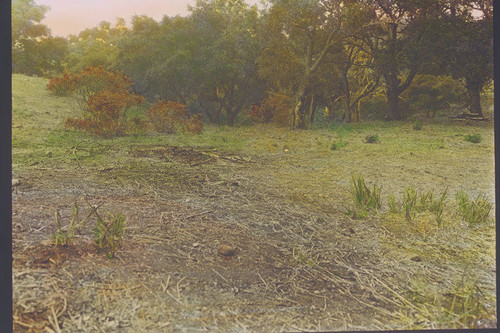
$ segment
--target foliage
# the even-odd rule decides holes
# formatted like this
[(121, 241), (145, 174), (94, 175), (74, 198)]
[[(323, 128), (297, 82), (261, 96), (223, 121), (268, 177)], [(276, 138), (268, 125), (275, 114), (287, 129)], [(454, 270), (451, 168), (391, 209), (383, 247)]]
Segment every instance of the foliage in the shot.
[(374, 184), (372, 189), (368, 188), (363, 177), (361, 176), (352, 176), (351, 183), (351, 190), (353, 195), (355, 206), (358, 209), (362, 212), (376, 212), (381, 206), (381, 187)]
[(203, 130), (204, 124), (199, 115), (193, 115), (183, 121), (183, 128), (186, 133), (196, 134), (200, 134)]
[(463, 97), (466, 93), (465, 89), (461, 83), (447, 76), (423, 75), (417, 75), (407, 90), (403, 94), (403, 98), (408, 99), (409, 105), (418, 111), (424, 111), (428, 118), (432, 118), (437, 111), (449, 108), (451, 104), (459, 103), (463, 101)]
[(330, 146), (330, 150), (335, 150), (345, 147), (347, 144), (347, 142), (339, 141), (341, 142), (336, 142), (332, 143), (331, 148)]
[(83, 113), (83, 118), (78, 119), (72, 118), (68, 118), (65, 123), (66, 127), (80, 129), (98, 135), (107, 137), (124, 134), (127, 125), (124, 116), (125, 110), (130, 106), (139, 104), (143, 101), (143, 97), (130, 92), (128, 89), (132, 83), (126, 75), (118, 71), (112, 72), (107, 70), (101, 66), (97, 67), (88, 67), (84, 70), (76, 74), (69, 74), (65, 73), (62, 77), (52, 78), (47, 85), (47, 89), (57, 95), (70, 96), (76, 99)]
[(417, 119), (413, 125), (413, 129), (416, 130), (421, 130), (423, 129), (423, 125), (424, 125), (422, 120), (418, 119), (418, 121)]
[(61, 223), (61, 217), (58, 210), (55, 213), (56, 227), (56, 231), (52, 235), (52, 240), (55, 246), (65, 245), (69, 244), (69, 243), (74, 236), (76, 231), (79, 227), (79, 210), (78, 206), (75, 201), (72, 212), (72, 216), (70, 221), (67, 227), (63, 230)]
[(95, 228), (93, 229), (94, 237), (96, 243), (99, 248), (106, 251), (109, 258), (114, 257), (115, 253), (122, 245), (125, 228), (126, 218), (120, 213), (114, 215), (110, 213), (107, 214), (108, 217), (102, 218), (96, 213), (97, 220)]
[(289, 121), (290, 111), (292, 107), (292, 98), (282, 93), (276, 93), (262, 101), (261, 105), (254, 104), (251, 109), (249, 116), (253, 122), (261, 123), (265, 123), (274, 122), (281, 125), (286, 125)]
[[(417, 215), (426, 211), (434, 213), (436, 218), (436, 222), (438, 226), (442, 226), (443, 213), (445, 206), (445, 201), (447, 197), (447, 188), (438, 199), (434, 199), (434, 193), (430, 191), (426, 193), (418, 193), (413, 186), (408, 186), (405, 190), (403, 194), (402, 210), (407, 221), (413, 221)], [(393, 207), (390, 211), (399, 211), (399, 208)]]
[(380, 142), (380, 138), (379, 136), (375, 134), (376, 135), (370, 134), (372, 135), (367, 135), (365, 138), (365, 142), (368, 143), (378, 143)]
[(176, 102), (168, 101), (158, 101), (146, 112), (150, 120), (152, 125), (156, 131), (164, 133), (175, 133), (177, 130), (187, 118), (187, 111), (186, 106)]
[(490, 213), (493, 206), (484, 196), (480, 195), (474, 200), (470, 200), (467, 194), (463, 191), (459, 191), (456, 196), (458, 207), (458, 211), (463, 217), (466, 222), (470, 225), (474, 225), (483, 224), (487, 222)]
[(465, 141), (467, 141), (473, 143), (480, 143), (482, 141), (482, 137), (481, 134), (475, 134), (473, 135), (469, 134), (465, 136)]

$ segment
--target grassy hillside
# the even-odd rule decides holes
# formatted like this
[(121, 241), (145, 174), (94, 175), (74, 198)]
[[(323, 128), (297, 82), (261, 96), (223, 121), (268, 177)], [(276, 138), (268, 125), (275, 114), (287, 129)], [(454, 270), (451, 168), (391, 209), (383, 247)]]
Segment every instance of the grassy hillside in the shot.
[[(422, 130), (413, 130), (413, 122), (373, 122), (348, 125), (335, 123), (328, 128), (303, 131), (292, 131), (272, 125), (260, 125), (234, 128), (207, 126), (201, 135), (144, 134), (126, 137), (103, 139), (63, 129), (64, 118), (78, 114), (71, 99), (50, 95), (45, 88), (46, 79), (13, 75), (13, 173), (21, 182), (14, 195), (15, 261), (21, 266), (31, 254), (57, 249), (44, 244), (55, 231), (54, 212), (59, 209), (64, 219), (69, 219), (74, 201), (82, 203), (85, 196), (126, 215), (128, 229), (119, 261), (102, 259), (90, 249), (89, 256), (75, 257), (70, 252), (84, 249), (79, 244), (64, 256), (55, 258), (56, 266), (42, 266), (47, 278), (57, 276), (64, 290), (67, 277), (60, 272), (67, 270), (82, 280), (104, 288), (129, 288), (131, 284), (147, 293), (144, 300), (132, 292), (127, 298), (111, 295), (106, 303), (95, 303), (96, 291), (85, 284), (66, 290), (72, 316), (61, 314), (60, 321), (74, 326), (85, 300), (94, 304), (82, 326), (88, 331), (109, 312), (129, 311), (130, 302), (137, 302), (150, 311), (146, 320), (134, 311), (126, 327), (137, 330), (161, 330), (161, 317), (179, 329), (197, 327), (225, 331), (245, 326), (253, 331), (319, 329), (310, 318), (320, 318), (324, 329), (357, 329), (495, 327), (495, 232), (493, 220), (470, 227), (459, 213), (455, 196), (461, 189), (474, 199), (481, 193), (494, 203), (494, 140), (492, 123), (467, 123), (453, 122), (425, 123)], [(435, 199), (447, 189), (442, 223), (437, 223), (433, 212), (419, 212), (413, 220), (407, 220), (403, 212), (391, 212), (388, 201), (391, 194), (399, 204), (408, 185), (423, 193), (433, 191)], [(381, 206), (375, 213), (361, 217), (348, 214), (354, 207), (351, 179), (352, 175), (362, 175), (370, 187), (381, 186)], [(35, 311), (26, 307), (30, 280), (17, 278), (14, 307), (20, 322), (32, 322)], [(223, 240), (235, 244), (241, 250), (233, 261), (217, 260), (215, 246)], [(170, 297), (161, 297), (164, 284), (171, 277), (178, 283), (187, 283), (192, 287)], [(70, 265), (71, 259), (90, 271), (111, 269), (110, 277), (102, 280)], [(199, 308), (212, 308), (215, 321), (203, 325), (204, 316), (184, 317)], [(467, 134), (480, 134), (483, 140), (476, 144), (464, 140)], [(40, 288), (40, 299), (52, 297), (51, 289)], [(371, 134), (379, 136), (379, 143), (365, 143)], [(51, 313), (42, 301), (36, 313)], [(225, 295), (220, 301), (212, 296), (216, 294)], [(215, 279), (223, 285), (207, 284)], [(350, 322), (342, 321), (350, 313)], [(26, 269), (15, 264), (14, 270)], [(228, 317), (219, 314), (235, 312)]]

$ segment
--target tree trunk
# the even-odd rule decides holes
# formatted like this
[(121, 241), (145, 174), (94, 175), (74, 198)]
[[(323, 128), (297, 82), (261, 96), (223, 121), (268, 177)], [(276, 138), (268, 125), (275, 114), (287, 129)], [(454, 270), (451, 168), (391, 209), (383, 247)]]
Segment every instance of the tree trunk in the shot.
[(399, 108), (399, 97), (398, 88), (396, 87), (392, 87), (388, 86), (386, 94), (387, 94), (387, 100), (389, 108), (388, 110), (388, 114), (387, 116), (388, 120), (401, 120), (402, 118)]
[(305, 85), (301, 85), (298, 90), (296, 96), (296, 102), (295, 107), (293, 111), (292, 118), (292, 129), (306, 129), (307, 126), (306, 121), (306, 117), (308, 112), (307, 107), (305, 92)]
[(313, 124), (314, 122), (315, 113), (316, 109), (316, 101), (313, 94), (312, 98), (311, 96), (310, 109), (310, 124)]
[(471, 82), (467, 80), (466, 82), (466, 86), (470, 100), (469, 103), (470, 112), (474, 114), (476, 114), (482, 117), (483, 116), (480, 101), (480, 94), (481, 88), (479, 84), (472, 82)]
[(227, 125), (231, 127), (234, 125), (235, 120), (238, 113), (234, 110), (231, 110), (231, 112), (228, 111), (227, 114)]

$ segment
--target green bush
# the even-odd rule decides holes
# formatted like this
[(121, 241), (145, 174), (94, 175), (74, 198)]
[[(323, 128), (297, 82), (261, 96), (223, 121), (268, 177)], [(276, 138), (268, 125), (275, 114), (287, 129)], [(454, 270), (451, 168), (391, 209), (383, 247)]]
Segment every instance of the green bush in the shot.
[(380, 139), (378, 135), (367, 135), (365, 138), (365, 142), (368, 143), (379, 143), (380, 141)]
[(422, 130), (423, 128), (423, 122), (420, 120), (418, 120), (414, 123), (413, 128), (415, 130)]
[(470, 134), (465, 136), (465, 141), (467, 141), (473, 143), (480, 143), (482, 141), (482, 137), (481, 134), (477, 134), (471, 135)]
[(331, 150), (335, 150), (345, 147), (347, 144), (347, 142), (340, 141), (340, 142), (335, 143), (337, 142), (332, 143), (331, 147), (330, 148)]
[(461, 83), (447, 76), (423, 75), (417, 75), (412, 82), (408, 89), (402, 94), (402, 98), (408, 101), (409, 105), (415, 110), (425, 112), (428, 118), (433, 118), (437, 111), (447, 109), (453, 104), (463, 102), (463, 98), (466, 94), (465, 89)]

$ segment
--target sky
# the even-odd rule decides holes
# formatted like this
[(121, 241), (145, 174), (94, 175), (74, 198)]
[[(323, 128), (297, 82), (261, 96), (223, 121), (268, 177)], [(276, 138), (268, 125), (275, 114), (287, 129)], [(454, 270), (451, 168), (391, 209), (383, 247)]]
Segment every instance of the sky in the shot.
[[(46, 5), (51, 8), (46, 14), (45, 19), (41, 22), (50, 28), (53, 36), (60, 36), (65, 37), (71, 34), (76, 35), (84, 29), (97, 26), (102, 21), (107, 21), (114, 24), (117, 18), (124, 18), (128, 24), (133, 15), (146, 15), (158, 21), (165, 15), (172, 16), (179, 15), (184, 16), (188, 14), (187, 4), (194, 4), (196, 0), (35, 0), (36, 5)], [(253, 4), (259, 3), (259, 0), (246, 0), (246, 3)]]

